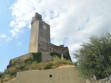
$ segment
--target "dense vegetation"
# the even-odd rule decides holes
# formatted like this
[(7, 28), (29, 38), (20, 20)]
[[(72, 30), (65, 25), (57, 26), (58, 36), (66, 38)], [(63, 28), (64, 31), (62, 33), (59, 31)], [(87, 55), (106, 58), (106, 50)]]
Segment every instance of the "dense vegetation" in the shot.
[(85, 43), (83, 44), (81, 49), (76, 52), (75, 55), (77, 59), (77, 66), (81, 76), (82, 76), (87, 79), (87, 78), (91, 78), (95, 76), (97, 80), (98, 79), (101, 79), (107, 77), (111, 75), (111, 34), (108, 33), (100, 37), (92, 37), (91, 36), (90, 41), (89, 43)]

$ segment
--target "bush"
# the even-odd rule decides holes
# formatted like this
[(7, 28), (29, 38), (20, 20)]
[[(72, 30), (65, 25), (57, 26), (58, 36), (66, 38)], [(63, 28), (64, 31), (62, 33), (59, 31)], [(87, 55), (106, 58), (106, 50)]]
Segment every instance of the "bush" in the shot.
[(90, 41), (89, 43), (85, 43), (83, 44), (81, 49), (76, 52), (75, 55), (77, 59), (77, 66), (81, 75), (85, 78), (90, 78), (94, 76), (96, 76), (97, 79), (101, 79), (109, 76), (110, 74), (111, 76), (111, 34), (108, 33), (106, 34), (101, 37), (92, 37), (91, 36)]
[(47, 63), (44, 67), (44, 69), (51, 69), (53, 65), (53, 63)]
[(30, 63), (30, 66), (27, 65), (29, 70), (33, 70), (36, 69), (37, 65), (36, 61), (35, 63), (34, 61), (31, 65)]
[(8, 73), (10, 76), (16, 76), (16, 73), (19, 71), (16, 69), (11, 71)]
[(27, 59), (23, 62), (26, 64), (31, 64), (34, 60), (31, 58)]
[(21, 70), (23, 70), (26, 64), (24, 63), (19, 64), (21, 65), (17, 65), (16, 69)]
[(39, 62), (41, 62), (42, 58), (42, 54), (40, 53), (35, 53), (31, 54), (33, 55), (33, 60)]
[(62, 61), (60, 58), (56, 57), (54, 57), (53, 62), (53, 64), (59, 66), (65, 64), (71, 64), (73, 63), (69, 60), (63, 59)]

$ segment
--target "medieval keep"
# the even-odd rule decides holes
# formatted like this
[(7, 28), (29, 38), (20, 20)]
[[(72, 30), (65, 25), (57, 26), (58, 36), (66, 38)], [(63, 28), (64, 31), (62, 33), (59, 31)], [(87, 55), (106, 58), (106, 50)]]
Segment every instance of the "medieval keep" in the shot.
[(36, 13), (34, 17), (32, 19), (31, 27), (31, 31), (30, 42), (29, 53), (36, 53), (41, 52), (42, 54), (42, 58), (43, 56), (42, 60), (43, 58), (46, 59), (47, 57), (47, 60), (51, 59), (50, 55), (49, 57), (50, 53), (54, 52), (55, 53), (61, 54), (61, 56), (67, 54), (69, 54), (68, 47), (64, 47), (64, 45), (57, 46), (51, 43), (50, 42), (50, 26), (42, 20), (42, 16), (40, 14)]
[(63, 51), (63, 53), (68, 52), (68, 48), (63, 46), (64, 45), (58, 46), (57, 46), (53, 44), (50, 43), (50, 26), (42, 20), (42, 16), (40, 14), (36, 13), (34, 17), (33, 16), (32, 21), (31, 26), (32, 24), (31, 28), (31, 32), (30, 45), (29, 51), (30, 53), (39, 52), (56, 52), (61, 54)]
[[(63, 58), (70, 59), (68, 47), (64, 47), (64, 45), (57, 46), (51, 43), (50, 42), (50, 26), (42, 20), (42, 16), (40, 14), (36, 13), (35, 12), (35, 16), (32, 18), (31, 27), (31, 31), (30, 40), (29, 49), (29, 53), (19, 57), (18, 57), (14, 59), (19, 59), (20, 63), (22, 61), (24, 61), (29, 58), (33, 56), (33, 54), (40, 53), (41, 53), (41, 61), (44, 62), (49, 61), (53, 59), (53, 57), (54, 56), (59, 55), (60, 58), (61, 56), (61, 60)], [(52, 57), (52, 53), (53, 55)]]

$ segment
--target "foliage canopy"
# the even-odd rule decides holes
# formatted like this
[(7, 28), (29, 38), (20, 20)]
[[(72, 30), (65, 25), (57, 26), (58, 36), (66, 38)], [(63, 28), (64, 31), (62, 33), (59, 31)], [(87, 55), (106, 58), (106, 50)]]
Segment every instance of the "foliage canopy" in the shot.
[(85, 43), (83, 44), (81, 49), (78, 50), (75, 54), (75, 56), (77, 60), (77, 67), (80, 73), (80, 75), (87, 79), (88, 78), (90, 78), (94, 76), (97, 78), (95, 79), (101, 79), (109, 76), (110, 74), (111, 76), (111, 34), (107, 33), (106, 34), (100, 37), (92, 37), (91, 36), (90, 41), (89, 43)]

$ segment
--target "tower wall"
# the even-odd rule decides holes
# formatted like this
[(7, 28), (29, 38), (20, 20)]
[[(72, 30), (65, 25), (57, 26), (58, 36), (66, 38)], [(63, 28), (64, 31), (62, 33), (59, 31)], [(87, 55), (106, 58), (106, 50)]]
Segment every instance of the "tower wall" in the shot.
[(35, 16), (35, 17), (32, 18), (31, 31), (30, 42), (29, 53), (45, 52), (49, 51), (49, 46), (48, 46), (50, 42), (50, 26), (43, 21), (42, 20), (41, 14), (40, 16), (37, 12)]
[(38, 20), (34, 20), (36, 21), (32, 22), (31, 27), (31, 34), (30, 39), (30, 43), (29, 47), (30, 45), (29, 49), (29, 53), (38, 52), (38, 39), (39, 35), (38, 37), (39, 31), (39, 21)]
[(38, 42), (39, 46), (38, 44), (39, 52), (45, 52), (49, 51), (49, 46), (48, 45), (50, 42), (50, 26), (44, 22), (42, 21), (41, 20), (39, 27), (39, 33)]

